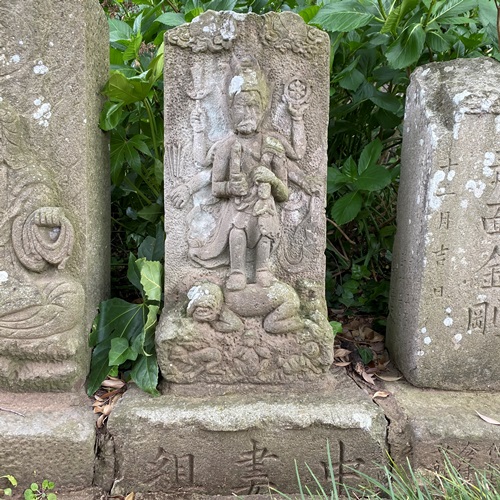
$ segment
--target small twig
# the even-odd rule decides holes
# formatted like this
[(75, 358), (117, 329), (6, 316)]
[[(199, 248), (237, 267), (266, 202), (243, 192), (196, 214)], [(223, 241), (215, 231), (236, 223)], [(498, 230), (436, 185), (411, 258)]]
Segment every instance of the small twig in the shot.
[(355, 242), (350, 239), (346, 234), (340, 227), (339, 225), (332, 220), (328, 218), (327, 217), (327, 221), (328, 221), (337, 228), (340, 232), (345, 238), (348, 242), (354, 245), (355, 245)]
[(25, 415), (16, 411), (9, 409), (5, 409), (7, 408), (0, 407), (0, 411), (9, 412), (20, 416), (25, 417)]

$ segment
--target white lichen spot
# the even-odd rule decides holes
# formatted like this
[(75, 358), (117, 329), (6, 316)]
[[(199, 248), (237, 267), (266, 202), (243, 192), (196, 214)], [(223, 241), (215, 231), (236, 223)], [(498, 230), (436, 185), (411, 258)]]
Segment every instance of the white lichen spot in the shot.
[(488, 112), (490, 109), (492, 105), (492, 102), (488, 99), (486, 99), (481, 102), (481, 110), (484, 111)]
[(495, 118), (495, 129), (496, 133), (500, 133), (500, 115), (497, 115)]
[(0, 271), (0, 283), (4, 283), (8, 281), (9, 277), (8, 273), (5, 271)]
[(453, 322), (453, 319), (450, 317), (448, 317), (444, 319), (443, 324), (448, 327), (452, 326)]
[(423, 262), (423, 267), (426, 267), (428, 261), (426, 257), (424, 257)]
[(3, 99), (0, 95), (0, 102), (4, 101), (3, 100)]
[(422, 70), (421, 76), (425, 77), (430, 71), (430, 68), (425, 69), (423, 72)]
[(417, 199), (416, 201), (417, 205), (420, 205), (421, 201), (421, 195), (419, 194), (417, 195)]
[(451, 314), (452, 310), (451, 307), (447, 307), (445, 310), (446, 313)]
[(460, 206), (465, 209), (469, 208), (468, 207), (468, 200), (466, 199), (462, 199), (460, 203)]
[(229, 88), (229, 94), (232, 95), (236, 94), (240, 92), (244, 81), (243, 77), (239, 75), (233, 77), (230, 83)]
[(473, 334), (472, 333), (472, 330), (467, 330), (466, 334), (467, 333), (469, 335)]
[(466, 250), (460, 247), (457, 250), (457, 254), (465, 254), (466, 252)]
[(54, 43), (51, 41), (49, 41), (49, 46), (52, 47), (54, 46)]
[(454, 335), (454, 341), (457, 342), (457, 343), (461, 341), (463, 337), (462, 334), (459, 333)]
[(446, 66), (444, 69), (445, 72), (450, 72), (454, 71), (454, 67), (452, 66)]
[(421, 333), (424, 334), (428, 333), (427, 332), (427, 328), (425, 327), (424, 327), (421, 329)]
[(410, 132), (410, 128), (408, 125), (406, 128), (406, 132), (409, 133)]
[(422, 146), (424, 145), (424, 140), (422, 139), (419, 140), (419, 145)]
[(226, 40), (232, 40), (235, 38), (235, 34), (236, 30), (234, 22), (230, 19), (226, 19), (223, 23), (220, 29), (220, 33), (223, 39)]
[(11, 63), (18, 64), (20, 61), (20, 56), (16, 54), (12, 56), (11, 55), (10, 61)]
[(470, 109), (466, 108), (460, 108), (459, 110), (454, 113), (454, 121), (453, 132), (453, 136), (455, 140), (458, 140), (461, 123), (463, 121), (465, 114)]
[(21, 46), (25, 44), (24, 43), (23, 40), (21, 40), (17, 43)]
[(37, 108), (33, 114), (33, 118), (37, 121), (39, 125), (44, 127), (48, 127), (51, 116), (51, 104), (47, 102), (41, 102), (45, 99), (42, 97), (35, 100), (34, 103)]
[(482, 294), (481, 294), (477, 296), (477, 300), (480, 302), (485, 302), (487, 298), (487, 296)]
[(417, 350), (417, 356), (424, 356), (424, 354), (425, 354), (423, 350), (419, 350), (418, 352)]
[(450, 170), (447, 175), (447, 179), (448, 181), (452, 181), (454, 178), (456, 174), (456, 171), (454, 170)]
[(483, 175), (487, 177), (492, 177), (494, 173), (494, 170), (490, 167), (494, 164), (495, 160), (495, 154), (492, 152), (487, 152), (484, 154), (483, 169)]
[(464, 99), (468, 96), (471, 95), (471, 92), (469, 92), (467, 90), (455, 95), (453, 99), (454, 104), (458, 104)]
[(437, 210), (441, 207), (443, 197), (439, 196), (440, 192), (439, 183), (443, 181), (446, 175), (443, 170), (439, 170), (434, 173), (431, 179), (430, 184), (428, 189), (430, 194), (429, 199), (429, 206), (433, 212)]
[(411, 226), (411, 222), (412, 222), (410, 218), (408, 221), (409, 226), (410, 224)]
[(479, 180), (478, 181), (470, 180), (466, 183), (465, 187), (468, 191), (472, 192), (476, 198), (480, 198), (483, 194), (486, 187), (485, 183)]
[(430, 345), (432, 341), (430, 337), (429, 338), (428, 336), (424, 338), (424, 342), (426, 345)]
[(41, 75), (46, 74), (49, 70), (47, 66), (42, 63), (44, 62), (40, 60), (34, 67), (33, 70), (34, 73), (37, 74)]

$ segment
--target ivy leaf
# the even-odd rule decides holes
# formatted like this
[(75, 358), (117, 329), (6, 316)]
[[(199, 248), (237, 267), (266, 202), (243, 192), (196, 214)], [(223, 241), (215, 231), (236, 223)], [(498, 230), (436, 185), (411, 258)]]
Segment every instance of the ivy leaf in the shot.
[(150, 394), (155, 395), (160, 395), (156, 388), (158, 384), (158, 368), (156, 355), (147, 356), (139, 355), (131, 372), (131, 378), (141, 389)]
[(356, 191), (348, 193), (337, 200), (334, 204), (331, 211), (331, 215), (333, 219), (337, 224), (341, 225), (351, 221), (356, 217), (361, 209), (362, 203), (362, 197), (360, 193)]
[(312, 24), (317, 24), (327, 31), (334, 32), (347, 32), (368, 25), (374, 16), (366, 10), (362, 4), (357, 0), (346, 0), (325, 5), (320, 9), (316, 15), (311, 21)]
[(160, 262), (153, 262), (143, 258), (136, 260), (135, 264), (139, 270), (140, 274), (140, 281), (145, 293), (145, 298), (149, 301), (155, 301), (159, 303), (161, 301), (162, 285), (162, 275), (163, 267)]
[(137, 261), (134, 255), (130, 252), (128, 261), (127, 276), (128, 280), (133, 284), (136, 289), (140, 291), (142, 297), (144, 297), (144, 291), (143, 287), (141, 283), (141, 275), (139, 266), (135, 265)]
[(403, 32), (389, 47), (386, 53), (386, 57), (390, 65), (396, 69), (401, 69), (410, 66), (418, 61), (424, 47), (426, 34), (422, 26), (419, 22), (418, 24), (412, 24), (406, 28)]
[(115, 365), (118, 366), (128, 360), (136, 361), (137, 357), (137, 353), (130, 349), (129, 343), (127, 339), (122, 337), (111, 339), (111, 347), (110, 347), (108, 364), (110, 367)]
[(378, 191), (389, 185), (392, 180), (390, 171), (380, 165), (372, 164), (363, 171), (355, 182), (355, 186), (360, 190), (373, 191)]

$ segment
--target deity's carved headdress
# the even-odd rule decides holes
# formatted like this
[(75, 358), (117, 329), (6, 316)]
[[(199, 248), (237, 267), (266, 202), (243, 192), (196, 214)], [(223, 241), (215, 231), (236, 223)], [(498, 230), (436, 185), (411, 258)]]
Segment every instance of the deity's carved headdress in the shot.
[(233, 57), (231, 64), (231, 77), (229, 82), (228, 95), (231, 102), (236, 94), (242, 92), (247, 92), (254, 91), (260, 94), (264, 110), (266, 108), (269, 100), (269, 86), (265, 75), (256, 59), (251, 56), (244, 56), (239, 58)]

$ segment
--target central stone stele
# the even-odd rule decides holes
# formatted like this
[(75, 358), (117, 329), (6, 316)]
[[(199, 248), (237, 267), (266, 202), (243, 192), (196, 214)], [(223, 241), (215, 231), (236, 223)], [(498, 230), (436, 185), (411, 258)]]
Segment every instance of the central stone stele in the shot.
[(175, 384), (293, 384), (317, 379), (329, 371), (333, 358), (333, 335), (327, 318), (324, 292), (325, 200), (329, 90), (329, 40), (327, 34), (307, 25), (295, 14), (244, 15), (208, 12), (190, 23), (167, 32), (165, 51), (165, 179), (166, 243), (165, 304), (156, 339), (159, 364), (164, 379)]

